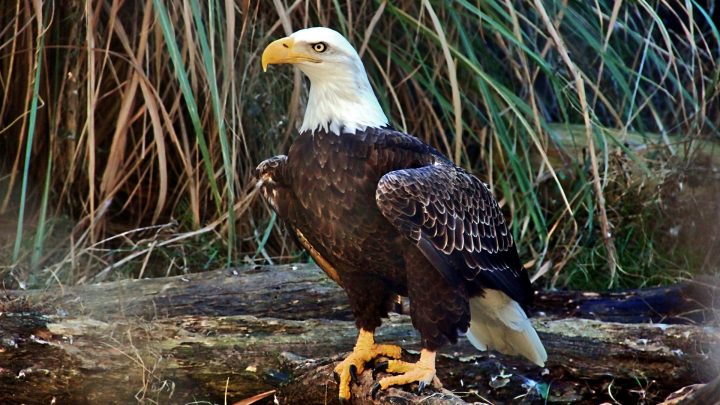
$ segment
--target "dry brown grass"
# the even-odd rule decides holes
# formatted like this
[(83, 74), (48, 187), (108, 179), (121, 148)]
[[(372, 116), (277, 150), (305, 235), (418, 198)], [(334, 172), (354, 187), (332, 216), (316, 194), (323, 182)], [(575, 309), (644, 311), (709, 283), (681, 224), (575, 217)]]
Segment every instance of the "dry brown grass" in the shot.
[[(627, 274), (651, 280), (653, 267), (667, 266), (676, 277), (688, 268), (684, 251), (655, 247), (652, 225), (642, 214), (663, 212), (656, 193), (637, 193), (637, 183), (614, 189), (630, 171), (646, 178), (641, 184), (662, 184), (690, 167), (699, 154), (714, 159), (716, 150), (704, 146), (717, 140), (718, 106), (718, 36), (698, 7), (688, 10), (683, 1), (599, 2), (582, 6), (564, 1), (411, 2), (253, 1), (135, 0), (63, 1), (20, 0), (0, 10), (0, 151), (0, 241), (6, 253), (0, 253), (0, 275), (9, 285), (72, 284), (114, 277), (163, 276), (241, 262), (298, 260), (298, 251), (253, 189), (252, 170), (263, 158), (286, 151), (301, 113), (306, 87), (299, 73), (278, 68), (262, 76), (258, 56), (268, 41), (308, 25), (327, 25), (342, 31), (358, 46), (383, 104), (397, 126), (420, 137), (490, 181), (513, 220), (513, 230), (534, 273), (550, 283), (567, 282), (576, 274), (586, 275), (588, 287), (639, 283)], [(640, 222), (648, 226), (645, 239), (621, 243)], [(631, 195), (640, 199), (640, 213), (614, 205)], [(649, 157), (626, 145), (637, 141), (655, 152)], [(619, 154), (630, 169), (618, 169), (611, 157)], [(639, 262), (633, 258), (657, 254), (661, 259)], [(36, 74), (39, 79), (38, 94), (33, 93)]]

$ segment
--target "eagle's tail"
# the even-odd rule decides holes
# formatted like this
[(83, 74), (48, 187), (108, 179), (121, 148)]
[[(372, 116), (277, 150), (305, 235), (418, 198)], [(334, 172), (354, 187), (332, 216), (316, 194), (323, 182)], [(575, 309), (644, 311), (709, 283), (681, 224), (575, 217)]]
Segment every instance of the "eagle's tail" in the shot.
[(471, 343), (480, 350), (493, 349), (505, 354), (521, 355), (542, 367), (547, 359), (547, 353), (536, 332), (524, 311), (518, 303), (499, 290), (485, 289), (483, 295), (470, 298), (471, 322), (467, 335)]

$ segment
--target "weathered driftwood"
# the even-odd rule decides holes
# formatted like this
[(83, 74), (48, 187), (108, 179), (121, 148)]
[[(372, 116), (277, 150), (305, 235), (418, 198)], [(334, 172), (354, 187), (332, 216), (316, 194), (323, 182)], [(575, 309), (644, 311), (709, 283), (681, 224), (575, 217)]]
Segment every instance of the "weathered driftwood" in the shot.
[[(116, 282), (41, 292), (9, 292), (0, 309), (0, 403), (8, 403), (74, 403), (130, 403), (138, 399), (145, 402), (184, 403), (195, 401), (233, 402), (274, 388), (281, 403), (333, 403), (337, 390), (330, 371), (340, 355), (352, 347), (356, 334), (343, 293), (313, 266), (282, 266), (278, 267), (229, 270), (165, 279)], [(562, 401), (593, 401), (614, 398), (622, 402), (636, 402), (643, 398), (655, 403), (682, 386), (709, 381), (719, 372), (720, 337), (715, 328), (689, 325), (622, 324), (575, 318), (560, 319), (544, 316), (534, 321), (550, 355), (546, 369), (540, 369), (518, 359), (478, 352), (466, 342), (445, 349), (438, 363), (438, 373), (447, 390), (439, 393), (429, 390), (419, 397), (403, 389), (391, 389), (374, 402), (367, 394), (373, 382), (370, 373), (361, 374), (361, 385), (353, 388), (356, 403), (380, 403), (392, 397), (396, 403), (445, 403), (488, 400), (494, 402), (543, 401), (543, 396)], [(419, 342), (407, 316), (393, 315), (378, 332), (378, 340), (395, 342), (412, 351), (405, 356), (412, 361)], [(40, 306), (46, 316), (26, 311)]]

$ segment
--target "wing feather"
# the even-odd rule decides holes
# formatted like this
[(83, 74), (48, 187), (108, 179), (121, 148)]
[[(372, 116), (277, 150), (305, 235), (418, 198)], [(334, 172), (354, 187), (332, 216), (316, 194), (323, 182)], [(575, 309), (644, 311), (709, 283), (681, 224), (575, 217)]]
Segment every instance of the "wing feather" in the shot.
[(455, 284), (465, 281), (477, 286), (497, 289), (502, 291), (522, 305), (528, 305), (533, 296), (528, 276), (519, 259), (514, 242), (497, 202), (486, 185), (470, 173), (447, 162), (440, 161), (426, 166), (392, 171), (384, 175), (379, 182), (376, 191), (376, 201), (383, 215), (406, 237), (416, 244), (420, 250), (448, 282)]

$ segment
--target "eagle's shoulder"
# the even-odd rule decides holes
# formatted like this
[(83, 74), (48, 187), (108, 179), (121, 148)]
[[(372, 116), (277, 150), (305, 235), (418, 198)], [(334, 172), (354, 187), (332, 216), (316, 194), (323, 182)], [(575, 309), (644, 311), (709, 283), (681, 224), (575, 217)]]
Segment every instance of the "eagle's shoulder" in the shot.
[(444, 162), (450, 163), (448, 159), (441, 153), (431, 146), (426, 143), (422, 140), (410, 134), (397, 130), (390, 126), (378, 128), (369, 128), (364, 131), (362, 136), (369, 142), (378, 146), (378, 147), (396, 151), (404, 151), (435, 158)]

